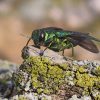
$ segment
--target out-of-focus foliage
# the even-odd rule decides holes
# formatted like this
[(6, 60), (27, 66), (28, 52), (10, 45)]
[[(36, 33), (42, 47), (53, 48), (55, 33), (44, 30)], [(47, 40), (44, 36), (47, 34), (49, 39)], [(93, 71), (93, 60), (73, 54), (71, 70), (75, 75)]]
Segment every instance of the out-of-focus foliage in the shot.
[[(93, 35), (99, 38), (100, 36), (100, 0), (0, 0), (0, 58), (5, 59), (7, 59), (16, 62), (21, 62), (21, 56), (20, 58), (21, 51), (27, 40), (26, 38), (21, 36), (20, 34), (31, 34), (32, 30), (38, 28), (50, 26), (62, 27), (63, 28), (69, 30), (79, 31), (86, 32), (95, 33), (91, 35)], [(93, 54), (84, 50), (84, 49), (77, 48), (76, 51), (76, 57), (78, 57), (80, 59), (100, 59), (100, 53), (98, 54)], [(68, 53), (66, 49), (66, 54), (67, 56), (69, 51), (68, 49)]]

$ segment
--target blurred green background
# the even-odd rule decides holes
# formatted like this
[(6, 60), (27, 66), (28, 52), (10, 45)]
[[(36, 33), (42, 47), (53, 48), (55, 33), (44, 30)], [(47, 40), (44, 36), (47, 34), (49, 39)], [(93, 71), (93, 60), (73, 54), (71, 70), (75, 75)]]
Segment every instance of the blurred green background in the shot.
[[(2, 59), (10, 61), (17, 63), (21, 63), (22, 60), (21, 55), (21, 51), (23, 47), (26, 43), (28, 39), (22, 36), (21, 34), (29, 35), (30, 36), (32, 31), (35, 29), (45, 27), (52, 26), (59, 27), (63, 28), (67, 30), (78, 31), (85, 32), (89, 32), (94, 36), (100, 39), (100, 0), (0, 0), (0, 59)], [(78, 60), (79, 59), (100, 60), (100, 53), (98, 54), (94, 54), (78, 46), (75, 49), (75, 56)], [(65, 53), (66, 56), (70, 56), (72, 51), (67, 49)], [(100, 43), (97, 43), (97, 44), (100, 51)]]

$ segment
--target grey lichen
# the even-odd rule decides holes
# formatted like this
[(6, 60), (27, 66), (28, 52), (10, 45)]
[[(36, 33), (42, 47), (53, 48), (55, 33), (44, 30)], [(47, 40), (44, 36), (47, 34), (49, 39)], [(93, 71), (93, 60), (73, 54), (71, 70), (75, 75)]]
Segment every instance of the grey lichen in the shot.
[(4, 100), (2, 99), (5, 98), (11, 95), (14, 85), (12, 81), (12, 74), (18, 67), (18, 65), (10, 62), (8, 61), (0, 60), (0, 100)]

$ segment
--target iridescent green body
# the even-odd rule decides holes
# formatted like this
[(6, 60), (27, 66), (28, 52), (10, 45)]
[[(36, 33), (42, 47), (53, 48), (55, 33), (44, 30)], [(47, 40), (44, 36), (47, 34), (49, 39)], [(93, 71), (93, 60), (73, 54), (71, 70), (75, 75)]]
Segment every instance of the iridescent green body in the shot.
[[(49, 49), (59, 52), (59, 51), (63, 51), (64, 49), (68, 49), (72, 47), (72, 43), (69, 41), (69, 37), (67, 37), (67, 36), (69, 33), (66, 33), (66, 32), (44, 32), (45, 36), (44, 46), (48, 46)], [(65, 39), (64, 38), (61, 38), (61, 37), (66, 37)], [(59, 38), (60, 37), (60, 38)]]
[[(48, 30), (44, 29), (46, 30), (42, 29), (43, 30), (40, 30), (42, 34), (43, 32), (44, 37), (45, 36), (42, 42), (40, 39), (41, 42), (40, 43), (42, 44), (39, 44), (45, 46), (54, 51), (58, 51), (56, 52), (63, 51), (64, 49), (68, 49), (72, 47), (72, 43), (69, 41), (69, 37), (66, 37), (71, 33), (69, 32), (65, 32), (59, 29), (54, 30), (46, 29)], [(37, 45), (38, 47), (37, 43), (38, 44), (37, 42), (39, 42), (38, 38), (39, 39), (39, 38), (38, 36), (36, 42), (36, 44), (34, 40), (36, 39), (36, 35), (40, 33), (38, 33), (36, 32), (35, 34), (35, 30), (33, 34), (32, 33), (32, 38), (35, 38), (33, 40), (36, 46)], [(64, 38), (65, 37), (67, 38)]]
[[(31, 38), (29, 39), (32, 39), (34, 42), (35, 47), (39, 47), (40, 49), (40, 46), (44, 46), (54, 51), (58, 51), (56, 52), (63, 51), (65, 49), (73, 48), (74, 47), (78, 45), (86, 49), (91, 52), (96, 53), (100, 52), (99, 51), (95, 44), (94, 44), (92, 40), (100, 42), (100, 40), (97, 39), (89, 35), (89, 33), (86, 33), (76, 32), (64, 30), (60, 28), (52, 27), (48, 27), (46, 28), (38, 29), (33, 31), (32, 34)], [(26, 43), (28, 44), (28, 43), (30, 40)]]

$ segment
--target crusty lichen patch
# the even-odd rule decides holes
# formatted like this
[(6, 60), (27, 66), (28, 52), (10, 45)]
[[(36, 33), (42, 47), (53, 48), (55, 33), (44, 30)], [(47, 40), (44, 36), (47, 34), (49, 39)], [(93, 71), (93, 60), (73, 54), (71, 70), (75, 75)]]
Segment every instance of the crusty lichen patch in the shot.
[[(99, 99), (100, 90), (99, 92), (100, 86), (100, 66), (93, 66), (95, 67), (90, 70), (89, 67), (91, 66), (87, 65), (82, 66), (71, 64), (71, 65), (66, 63), (62, 64), (55, 64), (51, 62), (47, 58), (38, 56), (36, 57), (29, 57), (26, 59), (25, 59), (23, 63), (20, 67), (18, 72), (16, 73), (14, 73), (13, 78), (16, 85), (16, 86), (22, 90), (27, 91), (33, 91), (38, 93), (39, 94), (43, 93), (46, 94), (55, 94), (60, 90), (62, 86), (64, 87), (63, 90), (66, 90), (65, 95), (70, 97), (73, 95), (77, 95), (74, 93), (76, 93), (82, 96), (87, 95), (91, 96), (97, 99), (98, 97)], [(96, 95), (93, 94), (95, 90), (99, 93)], [(80, 92), (81, 90), (81, 94)], [(69, 91), (69, 95), (68, 93)], [(72, 88), (74, 89), (71, 89)]]
[[(59, 86), (63, 85), (65, 81), (65, 76), (68, 74), (66, 74), (67, 72), (66, 71), (68, 66), (67, 64), (63, 64), (59, 65), (50, 63), (50, 61), (49, 60), (44, 58), (45, 57), (30, 57), (24, 61), (24, 63), (20, 66), (20, 70), (23, 71), (19, 73), (16, 78), (16, 75), (14, 76), (15, 77), (16, 84), (22, 86), (22, 84), (27, 83), (27, 82), (24, 75), (26, 74), (27, 77), (28, 75), (31, 76), (31, 84), (34, 89), (35, 90), (39, 93), (43, 93), (42, 92), (46, 94), (55, 93), (56, 93), (56, 92), (59, 88)], [(23, 76), (20, 76), (22, 73), (23, 72), (25, 72)], [(24, 81), (22, 80), (26, 81), (22, 83), (21, 80)]]
[[(79, 86), (83, 88), (84, 88), (84, 89), (83, 93), (87, 95), (88, 94), (90, 94), (88, 93), (95, 89), (99, 89), (100, 87), (100, 77), (96, 76), (92, 76), (87, 73), (85, 73), (81, 74), (78, 70), (76, 73), (76, 78), (74, 79), (75, 83), (75, 85)], [(89, 88), (91, 91), (88, 91)]]

